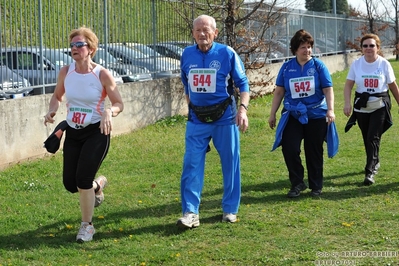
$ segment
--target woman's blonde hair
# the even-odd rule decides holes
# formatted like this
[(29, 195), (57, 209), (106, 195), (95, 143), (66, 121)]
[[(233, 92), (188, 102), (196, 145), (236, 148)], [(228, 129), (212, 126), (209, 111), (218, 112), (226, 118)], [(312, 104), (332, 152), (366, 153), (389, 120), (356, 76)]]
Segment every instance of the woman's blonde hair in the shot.
[(91, 58), (93, 58), (98, 48), (98, 38), (94, 32), (91, 29), (84, 26), (83, 25), (82, 27), (72, 30), (69, 35), (69, 41), (71, 42), (74, 37), (79, 36), (84, 36), (88, 45), (88, 48), (92, 50), (92, 53), (90, 54)]

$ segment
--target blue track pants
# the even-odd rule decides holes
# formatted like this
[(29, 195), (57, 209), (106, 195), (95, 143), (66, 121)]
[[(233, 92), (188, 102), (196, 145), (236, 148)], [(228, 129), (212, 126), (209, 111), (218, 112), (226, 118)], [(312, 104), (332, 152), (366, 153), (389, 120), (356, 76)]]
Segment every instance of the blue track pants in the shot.
[(196, 124), (189, 121), (187, 123), (185, 141), (186, 143), (181, 183), (182, 210), (183, 214), (187, 212), (199, 213), (199, 208), (204, 181), (205, 156), (207, 147), (211, 139), (220, 157), (222, 167), (224, 194), (223, 192), (222, 205), (223, 212), (236, 214), (239, 208), (241, 193), (240, 166), (240, 143), (238, 127), (234, 124), (228, 125)]

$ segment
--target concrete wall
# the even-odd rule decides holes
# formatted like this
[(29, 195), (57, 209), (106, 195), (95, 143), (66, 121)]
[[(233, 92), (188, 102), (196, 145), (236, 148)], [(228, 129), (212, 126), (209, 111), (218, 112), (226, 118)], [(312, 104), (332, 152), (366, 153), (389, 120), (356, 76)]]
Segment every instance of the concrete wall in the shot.
[[(48, 105), (51, 95), (39, 95), (35, 96), (12, 100), (0, 101), (0, 120), (3, 125), (0, 129), (0, 139), (4, 140), (0, 145), (0, 169), (19, 162), (49, 155), (43, 147), (43, 142), (59, 122), (66, 118), (65, 102), (63, 102), (56, 116), (56, 123), (44, 127), (44, 115), (48, 110)], [(163, 79), (140, 83), (129, 83), (118, 86), (125, 104), (125, 111), (113, 120), (114, 126), (113, 135), (124, 134), (139, 129), (155, 122), (165, 117), (188, 113), (182, 86), (179, 78), (173, 79)], [(251, 83), (251, 89), (253, 93), (266, 94), (272, 92), (274, 87), (273, 83), (282, 63), (276, 63), (256, 71), (249, 71), (248, 76)], [(331, 73), (343, 70), (349, 66), (353, 60), (359, 57), (359, 52), (350, 54), (321, 57), (329, 69)], [(386, 59), (394, 56), (388, 50), (385, 54)]]
[[(56, 123), (44, 126), (44, 116), (47, 112), (51, 94), (45, 95), (39, 95), (12, 100), (0, 101), (0, 120), (3, 126), (0, 127), (0, 139), (4, 139), (0, 144), (0, 169), (21, 161), (45, 156), (50, 154), (43, 148), (43, 143), (47, 136), (51, 134), (57, 124), (66, 118), (66, 111), (65, 102), (62, 103), (55, 117)], [(117, 135), (133, 131), (155, 122), (165, 117), (186, 113), (187, 109), (180, 79), (177, 78), (173, 79), (161, 79), (148, 82), (123, 84), (119, 87), (125, 106), (124, 112), (117, 117), (113, 119), (114, 127), (112, 135)]]

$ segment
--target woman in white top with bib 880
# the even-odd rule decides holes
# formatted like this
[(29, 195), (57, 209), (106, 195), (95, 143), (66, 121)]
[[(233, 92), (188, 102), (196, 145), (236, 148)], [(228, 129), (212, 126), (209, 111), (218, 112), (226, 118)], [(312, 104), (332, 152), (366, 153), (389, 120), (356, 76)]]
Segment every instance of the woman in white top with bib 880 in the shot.
[[(67, 112), (66, 120), (68, 124), (63, 149), (64, 162), (63, 167), (63, 181), (65, 189), (73, 193), (79, 192), (82, 221), (76, 241), (81, 243), (87, 241), (91, 241), (95, 232), (92, 222), (94, 207), (100, 205), (104, 197), (103, 190), (108, 180), (103, 176), (94, 179), (108, 151), (110, 143), (110, 134), (112, 130), (112, 118), (118, 115), (123, 109), (123, 102), (113, 77), (108, 70), (92, 61), (98, 47), (98, 38), (91, 29), (84, 27), (72, 30), (69, 36), (72, 57), (76, 61), (71, 64), (63, 67), (60, 71), (56, 87), (49, 104), (49, 110), (45, 117), (45, 124), (55, 122), (54, 118), (65, 93)], [(104, 102), (107, 96), (112, 104), (111, 108), (105, 109)]]
[[(393, 70), (389, 62), (384, 58), (379, 55), (381, 42), (378, 36), (374, 34), (366, 34), (361, 39), (361, 47), (363, 56), (353, 62), (350, 68), (344, 88), (344, 97), (345, 101), (344, 110), (345, 116), (350, 117), (345, 129), (345, 133), (357, 122), (362, 134), (364, 144), (366, 152), (366, 160), (364, 185), (371, 185), (375, 182), (374, 178), (377, 173), (380, 166), (380, 162), (379, 153), (382, 134), (392, 125), (391, 112), (391, 103), (389, 90), (399, 105), (399, 93)], [(352, 108), (351, 94), (352, 88), (356, 83), (356, 90)]]

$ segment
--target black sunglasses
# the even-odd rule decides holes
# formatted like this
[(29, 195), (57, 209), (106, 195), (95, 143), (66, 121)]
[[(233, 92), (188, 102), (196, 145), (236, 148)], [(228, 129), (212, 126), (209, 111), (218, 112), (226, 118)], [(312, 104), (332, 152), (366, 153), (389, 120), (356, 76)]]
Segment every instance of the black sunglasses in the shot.
[(70, 44), (70, 48), (74, 48), (72, 47), (76, 46), (76, 48), (81, 48), (88, 45), (86, 42), (71, 42)]
[(367, 47), (373, 48), (377, 45), (373, 44), (366, 45), (368, 44), (363, 44), (362, 47), (365, 48), (369, 48)]

